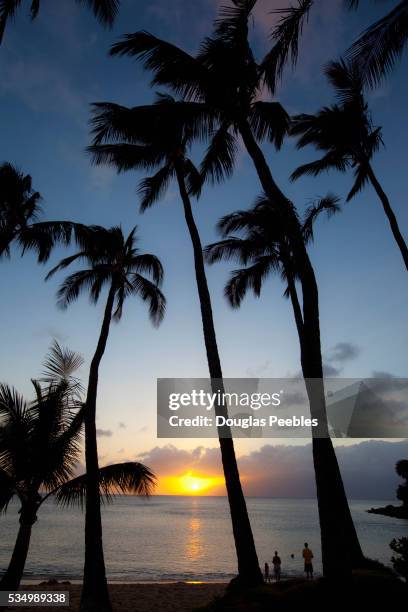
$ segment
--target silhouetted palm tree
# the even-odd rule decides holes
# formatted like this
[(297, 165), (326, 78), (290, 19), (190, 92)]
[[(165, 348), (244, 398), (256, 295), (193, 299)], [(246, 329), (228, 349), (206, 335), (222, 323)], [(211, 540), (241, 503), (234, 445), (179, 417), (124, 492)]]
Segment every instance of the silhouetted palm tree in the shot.
[(329, 63), (326, 71), (341, 103), (323, 108), (315, 115), (302, 114), (294, 117), (291, 131), (293, 135), (299, 136), (298, 149), (311, 144), (325, 153), (321, 159), (301, 166), (294, 171), (291, 177), (293, 181), (306, 174), (316, 176), (325, 171), (333, 169), (343, 172), (354, 168), (355, 182), (347, 197), (347, 202), (361, 191), (368, 182), (372, 184), (381, 202), (395, 240), (399, 248), (406, 267), (408, 271), (408, 248), (399, 228), (397, 220), (388, 198), (376, 176), (371, 164), (372, 158), (382, 143), (381, 128), (373, 126), (370, 112), (363, 94), (363, 83), (357, 64), (348, 64), (341, 61)]
[[(194, 218), (190, 198), (190, 192), (198, 193), (202, 182), (199, 173), (189, 157), (190, 146), (202, 128), (203, 113), (201, 107), (193, 102), (182, 104), (183, 119), (180, 123), (179, 103), (169, 96), (160, 96), (155, 105), (129, 108), (107, 103), (95, 104), (94, 129), (94, 145), (89, 148), (96, 163), (108, 163), (114, 165), (119, 172), (134, 169), (157, 169), (156, 173), (140, 183), (141, 211), (146, 210), (163, 196), (171, 180), (176, 179), (183, 205), (184, 215), (193, 248), (196, 280), (200, 304), (203, 332), (211, 381), (214, 392), (223, 391), (222, 372), (213, 317), (212, 307), (205, 269), (200, 236)], [(238, 579), (241, 584), (258, 584), (262, 579), (245, 501), (240, 481), (233, 442), (229, 428), (222, 428), (219, 439), (238, 562)], [(216, 414), (227, 416), (225, 406), (215, 406)], [(207, 129), (211, 129), (212, 119), (209, 115)], [(185, 117), (188, 113), (189, 125), (185, 124)]]
[[(61, 348), (56, 341), (52, 346), (46, 363), (45, 378), (34, 380), (35, 400), (28, 402), (14, 389), (4, 384), (0, 385), (0, 511), (6, 511), (11, 500), (16, 497), (21, 505), (18, 533), (10, 563), (0, 582), (0, 590), (18, 590), (22, 578), (30, 542), (31, 532), (41, 505), (51, 496), (55, 496), (56, 502), (65, 505), (82, 505), (85, 495), (85, 475), (73, 477), (80, 458), (83, 418), (83, 408), (80, 399), (80, 385), (73, 375), (82, 362), (82, 358), (72, 351)], [(100, 468), (98, 477), (101, 494), (110, 500), (112, 493), (130, 493), (147, 494), (151, 489), (155, 478), (151, 471), (140, 463), (123, 463)]]
[[(58, 265), (49, 272), (47, 279), (58, 271), (66, 268), (76, 261), (85, 261), (90, 267), (73, 273), (67, 277), (58, 290), (58, 303), (60, 307), (65, 308), (78, 298), (81, 292), (89, 291), (91, 302), (95, 303), (99, 300), (102, 290), (107, 287), (108, 293), (99, 340), (90, 367), (84, 418), (85, 428), (86, 491), (85, 542), (85, 561), (83, 586), (81, 600), (81, 610), (96, 610), (103, 612), (111, 610), (106, 578), (103, 550), (98, 476), (99, 472), (96, 429), (96, 407), (99, 367), (107, 342), (112, 318), (117, 321), (121, 318), (125, 300), (132, 296), (138, 296), (149, 305), (149, 315), (154, 325), (158, 325), (164, 316), (165, 306), (165, 299), (159, 288), (163, 275), (161, 263), (154, 255), (140, 253), (136, 246), (136, 226), (130, 233), (126, 240), (119, 226), (108, 229), (93, 225), (78, 241), (80, 250), (75, 254), (62, 260)], [(143, 275), (147, 273), (152, 280)]]
[[(99, 22), (106, 26), (112, 26), (120, 5), (120, 0), (74, 0), (78, 3), (87, 4)], [(16, 13), (21, 6), (23, 0), (0, 0), (0, 45), (3, 38), (5, 28), (9, 20), (14, 18)], [(41, 0), (31, 0), (26, 4), (30, 4), (30, 14), (32, 19), (36, 18), (40, 9)]]
[[(261, 141), (267, 140), (279, 148), (289, 127), (289, 117), (278, 103), (260, 101), (259, 96), (265, 89), (273, 92), (277, 77), (276, 53), (268, 54), (257, 64), (248, 41), (248, 22), (257, 0), (233, 0), (233, 5), (223, 6), (213, 34), (205, 39), (198, 54), (193, 56), (175, 46), (146, 32), (131, 33), (111, 48), (112, 55), (129, 55), (140, 59), (146, 68), (154, 72), (154, 85), (166, 85), (186, 99), (202, 105), (202, 119), (200, 125), (196, 109), (195, 130), (199, 124), (203, 134), (207, 131), (209, 113), (217, 126), (202, 166), (203, 173), (215, 181), (232, 172), (237, 138), (239, 134), (256, 168), (263, 191), (279, 212), (295, 261), (302, 293), (303, 331), (301, 353), (301, 363), (313, 416), (318, 417), (322, 428), (327, 427), (320, 335), (318, 289), (314, 271), (307, 252), (300, 223), (295, 208), (276, 183), (260, 146)], [(332, 442), (328, 436), (320, 438), (313, 437), (313, 455), (315, 468), (322, 540), (323, 564), (325, 575), (334, 577), (350, 573), (352, 564), (362, 564), (363, 557), (351, 516)], [(339, 552), (338, 541), (345, 543)], [(186, 112), (186, 124), (190, 118)]]
[(31, 177), (20, 172), (15, 166), (7, 162), (0, 165), (0, 258), (10, 257), (10, 248), (14, 244), (20, 247), (23, 253), (27, 250), (33, 250), (37, 252), (38, 261), (43, 263), (47, 261), (53, 248), (57, 244), (69, 245), (73, 234), (80, 235), (84, 229), (83, 225), (65, 221), (39, 221), (42, 211), (40, 204), (41, 196), (38, 192), (33, 190)]
[[(221, 261), (238, 261), (244, 268), (233, 271), (225, 288), (225, 295), (232, 308), (239, 308), (248, 290), (252, 290), (256, 297), (260, 297), (263, 284), (270, 274), (279, 274), (286, 285), (284, 296), (291, 301), (300, 344), (302, 343), (303, 327), (303, 315), (296, 286), (298, 275), (289, 240), (285, 233), (279, 213), (266, 197), (262, 196), (258, 198), (252, 209), (234, 212), (222, 218), (216, 226), (224, 239), (218, 242), (208, 245), (205, 249), (206, 260), (211, 264)], [(306, 244), (314, 239), (313, 225), (323, 212), (329, 217), (339, 211), (339, 198), (329, 193), (325, 198), (321, 198), (308, 207), (303, 223), (303, 235)], [(238, 237), (234, 232), (243, 235)]]

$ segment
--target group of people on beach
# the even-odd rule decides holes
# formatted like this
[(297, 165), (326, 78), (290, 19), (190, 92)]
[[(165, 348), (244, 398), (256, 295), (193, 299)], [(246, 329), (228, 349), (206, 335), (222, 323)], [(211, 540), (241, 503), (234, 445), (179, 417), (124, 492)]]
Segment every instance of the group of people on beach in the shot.
[[(273, 577), (276, 582), (279, 582), (281, 578), (281, 570), (282, 562), (277, 550), (275, 552), (272, 560), (273, 572), (273, 576), (270, 572), (270, 568), (268, 562), (265, 562), (264, 571), (264, 576), (265, 582), (271, 582)], [(302, 551), (302, 557), (304, 561), (304, 571), (306, 575), (306, 580), (313, 580), (313, 567), (312, 560), (314, 556), (312, 550), (309, 548), (308, 543), (304, 543), (304, 547)], [(294, 554), (291, 554), (291, 558), (294, 559)]]

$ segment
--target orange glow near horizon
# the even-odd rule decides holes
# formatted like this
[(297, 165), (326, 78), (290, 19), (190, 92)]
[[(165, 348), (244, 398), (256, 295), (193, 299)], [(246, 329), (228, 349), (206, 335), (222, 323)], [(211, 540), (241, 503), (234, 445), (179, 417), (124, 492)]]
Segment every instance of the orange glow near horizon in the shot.
[(221, 476), (206, 476), (195, 474), (191, 471), (178, 476), (170, 476), (159, 479), (159, 484), (157, 493), (172, 495), (203, 495), (220, 494), (219, 489), (220, 486), (224, 485), (224, 478)]

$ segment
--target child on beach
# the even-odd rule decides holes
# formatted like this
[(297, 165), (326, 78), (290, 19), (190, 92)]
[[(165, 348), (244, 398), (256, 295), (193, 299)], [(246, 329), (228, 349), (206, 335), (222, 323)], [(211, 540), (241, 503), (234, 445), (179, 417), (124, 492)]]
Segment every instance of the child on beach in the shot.
[(269, 565), (266, 561), (264, 565), (264, 578), (265, 582), (270, 582), (271, 579), (269, 569)]

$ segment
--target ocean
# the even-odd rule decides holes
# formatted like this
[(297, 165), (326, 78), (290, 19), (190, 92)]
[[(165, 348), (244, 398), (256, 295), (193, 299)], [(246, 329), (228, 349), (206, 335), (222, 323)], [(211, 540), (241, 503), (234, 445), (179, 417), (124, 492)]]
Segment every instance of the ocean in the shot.
[[(148, 499), (124, 496), (103, 508), (104, 546), (108, 578), (113, 581), (172, 581), (176, 580), (225, 581), (234, 576), (236, 567), (235, 554), (227, 500), (222, 497), (194, 497), (154, 496)], [(282, 577), (301, 575), (303, 568), (301, 553), (303, 543), (307, 540), (314, 553), (314, 564), (317, 575), (321, 572), (318, 519), (316, 501), (311, 499), (284, 499), (248, 498), (247, 502), (261, 567), (266, 561), (270, 562), (276, 549), (282, 560)], [(52, 499), (41, 508), (38, 521), (34, 526), (25, 575), (26, 580), (55, 578), (77, 580), (81, 578), (83, 563), (83, 538), (84, 514), (79, 510), (58, 508)], [(350, 501), (352, 513), (364, 552), (367, 556), (389, 565), (391, 554), (389, 543), (394, 537), (408, 536), (408, 522), (367, 513), (368, 508), (391, 503), (383, 500)], [(18, 527), (18, 503), (12, 503), (6, 515), (0, 515), (0, 570), (4, 570), (9, 561)]]

